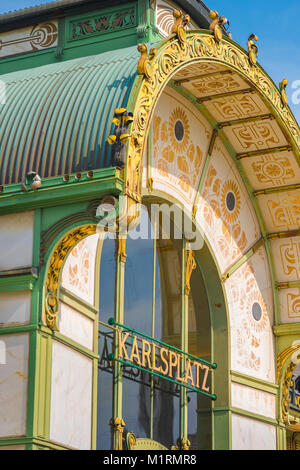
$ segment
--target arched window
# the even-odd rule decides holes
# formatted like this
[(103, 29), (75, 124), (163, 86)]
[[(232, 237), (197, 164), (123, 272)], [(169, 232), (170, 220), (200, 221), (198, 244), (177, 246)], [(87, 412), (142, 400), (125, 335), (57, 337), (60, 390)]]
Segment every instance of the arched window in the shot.
[[(126, 244), (126, 254), (124, 292), (124, 324), (129, 328), (181, 350), (183, 337), (187, 338), (185, 351), (194, 356), (211, 361), (211, 328), (209, 307), (203, 277), (200, 270), (201, 254), (196, 253), (196, 269), (193, 270), (190, 281), (190, 294), (186, 310), (184, 305), (185, 259), (185, 241), (182, 235), (182, 227), (176, 227), (171, 219), (170, 236), (166, 236), (161, 224), (161, 217), (151, 217), (151, 204), (141, 208), (141, 217), (139, 226), (128, 233)], [(181, 400), (181, 386), (167, 379), (176, 380), (176, 369), (165, 378), (154, 376), (140, 369), (126, 365), (122, 369), (122, 417), (125, 423), (124, 436), (131, 431), (138, 438), (152, 439), (170, 450), (182, 433)], [(100, 270), (99, 323), (98, 413), (98, 429), (97, 448), (102, 449), (112, 448), (112, 436), (109, 424), (113, 407), (113, 363), (108, 359), (113, 349), (113, 341), (114, 331), (107, 326), (108, 319), (113, 316), (115, 303), (116, 274), (115, 269), (115, 240), (105, 238), (103, 243)], [(210, 449), (212, 445), (211, 427), (211, 399), (190, 389), (186, 393), (187, 406), (186, 425), (188, 438), (191, 443), (191, 449)], [(129, 335), (126, 341), (128, 348), (132, 347), (133, 336)], [(141, 355), (142, 344), (138, 341), (138, 350)], [(210, 376), (208, 376), (206, 386), (210, 386)], [(157, 355), (157, 365), (161, 361)]]

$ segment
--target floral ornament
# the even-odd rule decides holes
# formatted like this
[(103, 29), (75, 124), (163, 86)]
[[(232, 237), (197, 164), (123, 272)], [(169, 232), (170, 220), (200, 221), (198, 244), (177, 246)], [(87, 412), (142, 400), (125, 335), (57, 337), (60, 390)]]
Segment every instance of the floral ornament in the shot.
[(240, 195), (238, 189), (237, 184), (231, 180), (227, 180), (223, 186), (221, 193), (221, 205), (223, 214), (227, 222), (231, 224), (236, 221), (238, 217), (240, 212), (241, 202)]
[(170, 117), (169, 122), (169, 134), (170, 142), (176, 153), (181, 153), (185, 152), (188, 146), (190, 137), (190, 128), (188, 119), (186, 114), (182, 108), (175, 108)]
[[(203, 153), (198, 145), (194, 144), (190, 137), (190, 129), (189, 120), (185, 111), (181, 108), (177, 107), (171, 112), (169, 121), (162, 121), (162, 117), (155, 115), (153, 121), (153, 154), (154, 159), (157, 163), (157, 169), (161, 176), (168, 178), (172, 175), (176, 177), (179, 186), (185, 193), (189, 193), (191, 185), (196, 186), (199, 178), (201, 165), (203, 157)], [(174, 172), (176, 169), (176, 176)]]
[(203, 215), (207, 224), (212, 228), (215, 220), (222, 220), (221, 231), (222, 235), (218, 237), (216, 241), (224, 258), (228, 259), (230, 255), (233, 260), (242, 251), (247, 247), (247, 239), (246, 234), (242, 229), (238, 219), (240, 213), (241, 203), (241, 199), (237, 184), (233, 180), (228, 180), (222, 185), (221, 179), (218, 177), (216, 169), (211, 165), (209, 168), (203, 193), (203, 198), (206, 202), (203, 209)]
[(90, 253), (86, 246), (86, 241), (84, 240), (73, 249), (72, 254), (72, 258), (70, 263), (68, 272), (69, 278), (69, 284), (80, 291), (81, 293), (88, 294), (89, 271), (90, 265)]

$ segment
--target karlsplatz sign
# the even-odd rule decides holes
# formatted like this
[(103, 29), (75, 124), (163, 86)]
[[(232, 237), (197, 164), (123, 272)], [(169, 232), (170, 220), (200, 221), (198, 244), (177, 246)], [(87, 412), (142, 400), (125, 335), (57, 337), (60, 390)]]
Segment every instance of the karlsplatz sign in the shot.
[(216, 368), (217, 364), (212, 364), (200, 358), (191, 355), (179, 349), (119, 324), (110, 319), (108, 323), (117, 325), (121, 327), (118, 331), (118, 352), (117, 356), (110, 355), (111, 359), (118, 361), (126, 366), (130, 366), (159, 377), (189, 389), (205, 395), (216, 401), (216, 396), (211, 393), (210, 376), (211, 370)]

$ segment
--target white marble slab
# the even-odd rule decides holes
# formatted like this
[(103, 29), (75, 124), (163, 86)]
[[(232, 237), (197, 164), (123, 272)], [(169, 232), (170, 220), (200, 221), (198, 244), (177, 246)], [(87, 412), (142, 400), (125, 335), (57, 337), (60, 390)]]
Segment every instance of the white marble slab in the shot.
[(12, 325), (25, 324), (30, 322), (31, 300), (31, 291), (18, 291), (16, 292), (7, 292), (0, 293), (0, 327)]
[(0, 216), (0, 271), (32, 266), (33, 249), (34, 211), (20, 213)]
[(276, 396), (270, 393), (266, 392), (250, 387), (241, 384), (235, 383), (231, 383), (231, 401), (232, 407), (237, 408), (267, 417), (269, 418), (276, 419)]
[(87, 450), (91, 448), (92, 408), (92, 360), (64, 345), (56, 341), (53, 341), (52, 362), (51, 403), (50, 432), (50, 439), (63, 445), (82, 450)]
[(272, 425), (252, 419), (234, 414), (232, 414), (232, 450), (276, 450), (276, 427)]
[(93, 338), (94, 322), (89, 318), (63, 302), (60, 303), (59, 324), (59, 329), (60, 333), (66, 336), (89, 349), (93, 350)]
[(6, 364), (0, 364), (0, 437), (5, 437), (22, 436), (26, 434), (27, 398), (28, 370), (29, 342), (29, 334), (17, 334), (15, 335), (5, 335), (1, 336), (1, 341), (4, 342), (6, 351)]

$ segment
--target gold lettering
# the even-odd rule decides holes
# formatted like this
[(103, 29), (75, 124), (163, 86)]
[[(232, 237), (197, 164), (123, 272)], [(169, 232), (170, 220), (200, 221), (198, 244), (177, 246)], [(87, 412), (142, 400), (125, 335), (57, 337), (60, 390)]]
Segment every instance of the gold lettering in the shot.
[(188, 358), (188, 363), (185, 376), (185, 381), (187, 384), (188, 380), (190, 381), (192, 386), (194, 386), (194, 381), (192, 371), (191, 361)]
[(176, 367), (178, 362), (178, 356), (175, 352), (171, 351), (169, 353), (169, 377), (173, 377), (173, 367)]
[(202, 390), (207, 391), (205, 392), (209, 392), (209, 387), (206, 387), (207, 378), (208, 378), (209, 367), (204, 365), (202, 365), (202, 369), (206, 370), (205, 371), (204, 379), (202, 385)]
[[(142, 340), (142, 366), (146, 368), (145, 359), (147, 356), (148, 368), (151, 369), (151, 361), (150, 357), (151, 351), (151, 346), (149, 342), (145, 340)], [(148, 350), (146, 351), (145, 347), (146, 345), (148, 346)]]
[(163, 348), (161, 348), (160, 352), (160, 356), (162, 361), (165, 365), (165, 369), (163, 370), (162, 368), (161, 372), (162, 374), (167, 375), (168, 373), (169, 365), (167, 360), (166, 357), (162, 356), (165, 354), (163, 353), (169, 354), (169, 351), (167, 349)]
[(200, 367), (202, 370), (202, 365), (200, 363), (196, 362), (195, 361), (196, 371), (196, 387), (199, 388), (200, 388), (200, 369), (199, 371)]
[(152, 347), (153, 347), (152, 350), (152, 368), (154, 371), (161, 372), (161, 367), (157, 368), (156, 365), (156, 346), (153, 342)]
[(127, 360), (129, 360), (129, 359), (126, 348), (126, 341), (129, 335), (129, 333), (125, 333), (123, 336), (121, 332), (119, 332), (119, 356), (122, 360), (123, 358), (123, 353), (124, 351), (126, 361)]
[(130, 359), (133, 363), (135, 358), (138, 365), (141, 365), (141, 362), (138, 348), (137, 339), (138, 338), (134, 337), (131, 354)]

